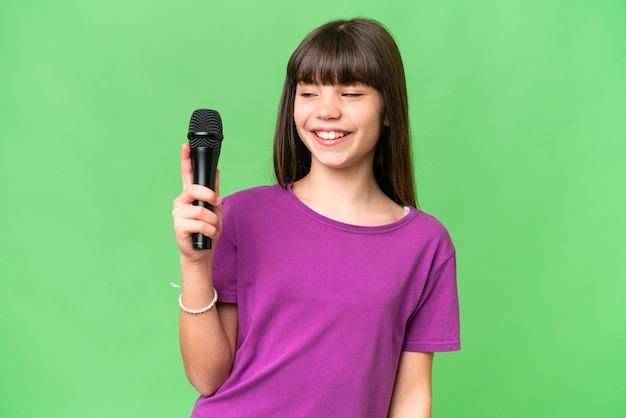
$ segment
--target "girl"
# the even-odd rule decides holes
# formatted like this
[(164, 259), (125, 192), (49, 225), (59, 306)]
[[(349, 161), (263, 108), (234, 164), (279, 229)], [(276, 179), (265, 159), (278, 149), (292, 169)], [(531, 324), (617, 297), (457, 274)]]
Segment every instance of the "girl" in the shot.
[[(454, 249), (446, 229), (432, 217), (416, 209), (409, 137), (408, 110), (404, 71), (398, 48), (389, 33), (376, 21), (357, 19), (327, 23), (309, 34), (296, 49), (289, 62), (279, 110), (274, 145), (274, 163), (278, 184), (238, 192), (221, 201), (217, 193), (193, 183), (188, 144), (182, 147), (181, 162), (184, 191), (174, 201), (173, 215), (183, 275), (183, 292), (181, 296), (180, 343), (187, 377), (200, 393), (191, 417), (429, 417), (431, 408), (431, 375), (433, 352), (460, 349)], [(196, 231), (218, 240), (214, 250), (193, 251), (190, 237)], [(196, 199), (214, 204), (215, 212), (191, 204)]]

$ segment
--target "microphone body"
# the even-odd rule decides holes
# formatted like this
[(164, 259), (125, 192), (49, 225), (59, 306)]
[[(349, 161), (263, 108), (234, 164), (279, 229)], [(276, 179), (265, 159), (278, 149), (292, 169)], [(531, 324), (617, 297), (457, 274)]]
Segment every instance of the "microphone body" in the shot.
[[(221, 145), (223, 139), (221, 117), (217, 111), (204, 109), (200, 109), (193, 112), (190, 122), (188, 137), (191, 150), (191, 155), (193, 174), (193, 183), (205, 186), (215, 190), (216, 174)], [(192, 236), (193, 248), (199, 250), (212, 248), (212, 242), (210, 238), (195, 232)], [(206, 202), (200, 201), (194, 201), (194, 205), (208, 208), (209, 210), (213, 210), (212, 206)]]

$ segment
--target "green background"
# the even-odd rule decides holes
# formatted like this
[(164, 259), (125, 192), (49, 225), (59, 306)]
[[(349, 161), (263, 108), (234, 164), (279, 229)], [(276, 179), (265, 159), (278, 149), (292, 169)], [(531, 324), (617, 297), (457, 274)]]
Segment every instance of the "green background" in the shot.
[(178, 156), (194, 108), (214, 108), (222, 115), (225, 137), (221, 162), (223, 196), (245, 187), (272, 183), (271, 148), (274, 122), (287, 58), (305, 34), (326, 20), (366, 15), (386, 23), (399, 43), (407, 72), (419, 199), (422, 209), (440, 218), (448, 227), (457, 246), (462, 317), (462, 352), (436, 355), (434, 370), (434, 417), (626, 417), (626, 264), (625, 260), (626, 4), (620, 0), (415, 0), (224, 1), (68, 0), (34, 2), (3, 0), (0, 9), (0, 417), (187, 417), (197, 394), (184, 377), (177, 341), (178, 291), (168, 284), (181, 281), (171, 223), (171, 201), (180, 191)]

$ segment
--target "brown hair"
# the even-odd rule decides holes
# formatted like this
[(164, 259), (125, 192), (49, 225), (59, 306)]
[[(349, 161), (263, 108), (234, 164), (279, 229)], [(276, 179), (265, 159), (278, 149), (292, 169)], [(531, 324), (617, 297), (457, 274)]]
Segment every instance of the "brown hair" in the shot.
[(277, 180), (283, 187), (302, 178), (310, 171), (311, 155), (298, 136), (293, 118), (296, 86), (300, 82), (326, 85), (362, 83), (378, 90), (383, 97), (384, 115), (389, 125), (384, 127), (376, 147), (373, 169), (377, 183), (383, 192), (398, 204), (417, 206), (414, 187), (406, 85), (402, 61), (397, 45), (387, 30), (378, 22), (367, 19), (331, 21), (312, 31), (300, 44), (290, 58), (279, 108), (274, 140), (274, 166)]

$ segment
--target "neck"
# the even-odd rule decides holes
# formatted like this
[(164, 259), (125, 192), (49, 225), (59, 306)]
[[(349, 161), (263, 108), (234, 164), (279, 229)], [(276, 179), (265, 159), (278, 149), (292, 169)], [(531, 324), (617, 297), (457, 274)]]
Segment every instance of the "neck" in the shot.
[(361, 205), (373, 199), (378, 197), (381, 192), (374, 178), (373, 171), (355, 170), (333, 170), (313, 165), (309, 173), (294, 186), (310, 199), (321, 203), (326, 202), (333, 203), (333, 205), (346, 205), (350, 206)]
[(358, 173), (353, 170), (327, 170), (313, 166), (309, 174), (293, 185), (293, 193), (305, 204), (315, 211), (329, 218), (351, 224), (366, 225), (380, 225), (393, 222), (402, 216), (403, 210), (384, 194), (378, 186), (372, 171)]

